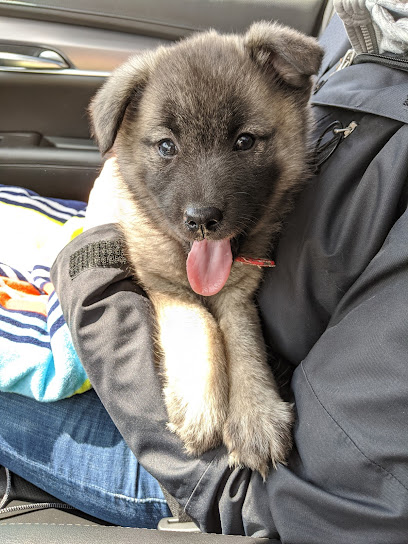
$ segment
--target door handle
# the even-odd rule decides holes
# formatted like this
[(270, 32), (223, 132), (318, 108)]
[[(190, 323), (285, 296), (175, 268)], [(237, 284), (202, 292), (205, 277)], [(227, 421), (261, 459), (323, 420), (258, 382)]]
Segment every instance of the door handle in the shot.
[(35, 56), (0, 51), (0, 66), (5, 66), (11, 68), (35, 70), (59, 70), (69, 68), (69, 67), (65, 60), (57, 53), (53, 51), (42, 51), (39, 57)]

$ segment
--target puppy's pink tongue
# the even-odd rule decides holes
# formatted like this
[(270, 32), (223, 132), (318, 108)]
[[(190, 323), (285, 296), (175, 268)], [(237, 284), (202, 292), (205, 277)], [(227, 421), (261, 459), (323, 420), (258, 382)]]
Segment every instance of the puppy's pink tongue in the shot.
[(194, 242), (187, 258), (187, 276), (192, 289), (198, 294), (206, 296), (210, 296), (219, 292), (225, 284), (229, 276), (233, 260), (230, 241), (228, 239), (217, 241), (205, 239), (199, 242)]

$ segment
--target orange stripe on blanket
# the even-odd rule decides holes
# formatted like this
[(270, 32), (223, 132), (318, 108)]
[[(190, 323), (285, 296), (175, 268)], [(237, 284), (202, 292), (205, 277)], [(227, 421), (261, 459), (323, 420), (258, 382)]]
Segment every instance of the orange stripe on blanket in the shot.
[(38, 296), (40, 294), (37, 288), (30, 283), (22, 280), (16, 280), (8, 277), (0, 276), (0, 289), (4, 289), (4, 284), (11, 289), (19, 292)]
[[(33, 285), (28, 282), (22, 281), (0, 276), (0, 305), (7, 309), (33, 312), (47, 315), (46, 309), (49, 296), (49, 294), (41, 294)], [(49, 286), (51, 285), (47, 283), (47, 293), (52, 291)]]

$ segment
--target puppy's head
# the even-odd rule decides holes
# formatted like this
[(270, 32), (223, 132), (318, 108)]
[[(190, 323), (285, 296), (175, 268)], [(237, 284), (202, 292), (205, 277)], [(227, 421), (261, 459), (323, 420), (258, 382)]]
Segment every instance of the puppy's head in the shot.
[[(323, 51), (314, 39), (277, 24), (255, 23), (244, 36), (222, 36), (213, 31), (193, 36), (173, 46), (132, 58), (116, 71), (96, 95), (91, 105), (91, 114), (94, 133), (103, 154), (112, 148), (116, 154), (123, 180), (135, 198), (146, 199), (146, 209), (159, 229), (176, 238), (188, 248), (192, 247), (189, 257), (205, 268), (205, 261), (230, 262), (231, 251), (239, 251), (238, 245), (280, 220), (284, 197), (297, 186), (304, 176), (309, 116), (308, 103), (313, 77), (320, 65)], [(217, 285), (223, 282), (222, 275), (228, 277), (227, 264), (220, 264)]]

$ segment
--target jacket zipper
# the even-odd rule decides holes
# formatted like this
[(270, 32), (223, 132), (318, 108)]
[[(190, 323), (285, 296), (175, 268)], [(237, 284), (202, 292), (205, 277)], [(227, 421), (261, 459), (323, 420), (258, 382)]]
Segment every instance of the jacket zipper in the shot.
[(384, 55), (377, 54), (361, 53), (354, 58), (354, 64), (358, 64), (370, 62), (376, 63), (381, 65), (400, 70), (404, 71), (408, 71), (408, 59), (404, 59), (400, 57), (395, 57)]

